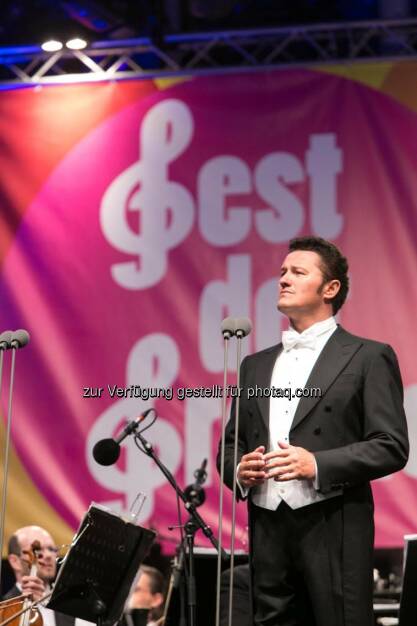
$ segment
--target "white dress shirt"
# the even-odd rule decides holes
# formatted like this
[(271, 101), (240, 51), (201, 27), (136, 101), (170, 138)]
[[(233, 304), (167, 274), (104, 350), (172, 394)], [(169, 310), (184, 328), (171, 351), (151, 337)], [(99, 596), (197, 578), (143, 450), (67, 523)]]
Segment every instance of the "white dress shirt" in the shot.
[[(275, 363), (271, 380), (271, 387), (284, 389), (290, 388), (293, 396), (296, 388), (303, 389), (320, 354), (325, 345), (338, 326), (333, 316), (310, 327), (298, 335), (305, 337), (314, 337), (313, 343), (315, 347), (303, 347), (296, 344), (291, 348), (282, 350)], [(251, 496), (253, 503), (260, 507), (275, 511), (283, 499), (293, 509), (301, 507), (340, 494), (339, 490), (328, 495), (324, 495), (317, 491), (319, 483), (319, 478), (316, 473), (315, 480), (298, 479), (287, 481), (276, 481), (272, 478), (251, 489)], [(268, 451), (279, 449), (278, 441), (289, 441), (289, 433), (300, 399), (296, 397), (270, 397), (269, 431), (269, 442)], [(291, 333), (298, 333), (293, 328)]]
[[(41, 605), (37, 605), (41, 614), (43, 621), (43, 626), (56, 626), (55, 611)], [(91, 622), (80, 618), (75, 618), (74, 626), (96, 626), (96, 623)]]

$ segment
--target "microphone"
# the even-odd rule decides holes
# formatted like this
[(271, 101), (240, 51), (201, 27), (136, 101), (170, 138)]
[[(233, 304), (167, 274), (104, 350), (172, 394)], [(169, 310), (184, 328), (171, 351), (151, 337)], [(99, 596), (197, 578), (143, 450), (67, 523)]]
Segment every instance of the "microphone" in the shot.
[(0, 335), (0, 350), (6, 350), (10, 348), (10, 344), (12, 335), (13, 333), (9, 330), (5, 330), (7, 331), (3, 331)]
[(235, 333), (238, 338), (242, 338), (250, 334), (250, 333), (252, 329), (252, 324), (249, 318), (245, 317), (241, 318), (237, 318), (235, 321)]
[(184, 492), (188, 501), (197, 507), (201, 505), (205, 502), (205, 493), (202, 486), (206, 480), (207, 474), (206, 469), (207, 463), (207, 459), (204, 459), (200, 467), (194, 473), (195, 481), (192, 485), (187, 486)]
[(206, 472), (207, 462), (207, 458), (203, 460), (201, 467), (194, 471), (194, 476), (196, 479), (196, 483), (194, 484), (200, 485), (204, 484), (205, 481), (207, 476), (207, 470)]
[(235, 318), (229, 317), (227, 317), (222, 321), (221, 326), (221, 330), (223, 335), (225, 339), (230, 339), (230, 337), (234, 335), (235, 331)]
[(115, 439), (111, 438), (108, 438), (100, 440), (94, 445), (92, 453), (96, 462), (102, 465), (107, 466), (116, 463), (120, 455), (120, 443), (127, 437), (136, 430), (139, 425), (153, 409), (152, 408), (147, 410), (133, 421), (129, 422), (119, 435)]
[(29, 332), (24, 329), (20, 329), (13, 332), (11, 336), (10, 343), (10, 347), (17, 349), (22, 348), (28, 344), (30, 339)]

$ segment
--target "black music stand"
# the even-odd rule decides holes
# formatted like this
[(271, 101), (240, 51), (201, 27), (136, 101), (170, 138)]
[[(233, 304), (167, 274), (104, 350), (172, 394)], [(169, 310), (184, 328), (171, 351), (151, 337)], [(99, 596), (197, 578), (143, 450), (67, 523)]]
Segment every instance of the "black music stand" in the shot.
[(145, 557), (156, 536), (154, 532), (131, 523), (93, 503), (89, 508), (72, 543), (70, 550), (65, 557), (48, 604), (48, 608), (76, 617), (99, 624), (113, 624), (119, 620), (122, 614), (125, 602), (140, 565)]

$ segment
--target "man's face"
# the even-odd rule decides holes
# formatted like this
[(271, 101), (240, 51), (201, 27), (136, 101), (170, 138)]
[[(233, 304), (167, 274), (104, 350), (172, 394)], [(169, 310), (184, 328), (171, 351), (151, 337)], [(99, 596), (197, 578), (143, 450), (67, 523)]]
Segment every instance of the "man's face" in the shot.
[(32, 543), (39, 540), (41, 547), (37, 561), (37, 576), (47, 582), (53, 580), (56, 574), (56, 549), (55, 544), (50, 534), (46, 531), (38, 527), (27, 527), (18, 532), (18, 539), (21, 551), (20, 555), (10, 555), (9, 559), (18, 581), (25, 575), (29, 573), (30, 566), (29, 562)]
[(278, 309), (286, 315), (291, 316), (297, 314), (312, 314), (325, 306), (322, 287), (324, 281), (322, 272), (320, 268), (320, 257), (316, 252), (310, 251), (296, 250), (288, 254), (285, 258), (281, 268), (281, 275), (279, 281), (279, 286)]
[(134, 609), (150, 609), (156, 607), (160, 602), (159, 598), (160, 594), (152, 594), (151, 590), (150, 577), (146, 573), (142, 573), (139, 578), (129, 601), (129, 608)]

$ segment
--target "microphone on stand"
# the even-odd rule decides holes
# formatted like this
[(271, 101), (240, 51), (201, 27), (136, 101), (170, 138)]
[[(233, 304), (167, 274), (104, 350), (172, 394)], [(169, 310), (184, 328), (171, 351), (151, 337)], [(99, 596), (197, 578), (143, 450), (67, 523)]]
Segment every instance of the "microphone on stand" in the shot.
[(222, 564), (222, 554), (223, 550), (222, 546), (223, 540), (223, 497), (224, 491), (223, 487), (224, 475), (225, 439), (225, 433), (227, 417), (227, 406), (226, 402), (228, 355), (228, 349), (229, 339), (235, 335), (236, 324), (236, 319), (232, 317), (226, 317), (221, 324), (221, 331), (224, 339), (223, 343), (224, 347), (223, 387), (222, 402), (222, 416), (221, 439), (220, 464), (220, 485), (219, 504), (218, 527), (218, 548), (216, 586), (216, 611), (215, 626), (219, 626), (220, 620), (220, 580)]
[[(2, 496), (2, 501), (0, 517), (0, 553), (3, 550), (4, 528), (6, 509), (7, 487), (9, 462), (9, 452), (11, 432), (13, 391), (14, 383), (15, 369), (16, 349), (23, 347), (29, 342), (30, 338), (29, 334), (25, 329), (20, 329), (16, 331), (5, 331), (0, 334), (0, 395), (1, 393), (1, 388), (3, 369), (3, 363), (4, 351), (11, 348), (12, 352), (10, 370), (10, 378), (8, 400), (7, 421), (4, 451), (4, 460)], [(0, 579), (1, 577), (1, 559), (0, 561)]]
[(100, 440), (94, 445), (92, 453), (96, 462), (102, 465), (107, 466), (112, 465), (117, 462), (120, 455), (120, 443), (133, 432), (135, 432), (139, 425), (148, 415), (153, 409), (152, 408), (146, 410), (143, 414), (139, 415), (136, 419), (128, 423), (119, 435), (115, 439), (111, 438), (107, 438)]
[(195, 482), (191, 485), (187, 486), (184, 492), (190, 502), (196, 506), (199, 506), (205, 502), (205, 493), (203, 487), (202, 487), (207, 477), (207, 473), (206, 469), (207, 465), (207, 459), (204, 459), (200, 468), (194, 471)]
[(3, 331), (0, 335), (0, 350), (3, 351), (8, 349), (12, 346), (10, 344), (13, 332), (9, 330), (6, 331)]
[[(236, 495), (237, 485), (235, 479), (233, 485), (232, 512), (231, 537), (230, 560), (229, 595), (229, 605), (228, 626), (232, 626), (233, 603), (234, 587), (234, 571), (235, 541), (236, 513)], [(237, 375), (237, 380), (236, 384), (238, 389), (240, 389), (240, 375), (241, 355), (242, 339), (250, 334), (253, 325), (248, 317), (236, 318), (235, 325), (236, 329), (235, 333), (237, 338), (237, 363), (236, 367)], [(240, 394), (238, 394), (235, 404), (234, 427), (235, 436), (234, 441), (234, 454), (233, 467), (236, 468), (237, 464), (239, 423), (240, 409)]]
[[(238, 318), (226, 317), (221, 324), (221, 329), (224, 339), (224, 365), (222, 415), (222, 427), (220, 461), (220, 492), (218, 529), (219, 535), (219, 551), (217, 565), (216, 608), (216, 616), (215, 625), (219, 626), (220, 622), (220, 588), (222, 540), (223, 516), (224, 466), (225, 448), (226, 412), (227, 367), (228, 361), (228, 339), (233, 336), (236, 336), (238, 340), (237, 351), (237, 386), (239, 389), (240, 378), (241, 340), (251, 332), (252, 326), (251, 321), (246, 317)], [(230, 583), (229, 626), (230, 626), (233, 596), (234, 543), (236, 508), (236, 483), (234, 482), (232, 513), (232, 534), (231, 557), (230, 565), (231, 569)], [(239, 395), (235, 401), (235, 433), (238, 433)], [(234, 455), (235, 460), (234, 467), (237, 465), (237, 437), (236, 435)]]
[(246, 336), (249, 335), (252, 329), (252, 324), (250, 319), (246, 317), (241, 317), (243, 318), (236, 318), (235, 321), (235, 333), (238, 339)]
[(207, 458), (205, 458), (202, 463), (200, 468), (196, 469), (194, 472), (194, 477), (196, 478), (195, 485), (199, 485), (199, 486), (203, 485), (207, 477), (207, 473), (206, 469), (207, 465)]
[(12, 335), (12, 331), (8, 330), (4, 331), (0, 334), (0, 397), (1, 395), (2, 381), (3, 365), (4, 351), (10, 348), (10, 344)]
[(30, 339), (29, 332), (24, 329), (20, 329), (15, 331), (11, 334), (10, 343), (10, 347), (17, 349), (25, 347), (29, 343)]
[(231, 317), (227, 317), (222, 321), (221, 325), (221, 329), (224, 339), (228, 340), (229, 339), (235, 334), (235, 327), (236, 319)]

